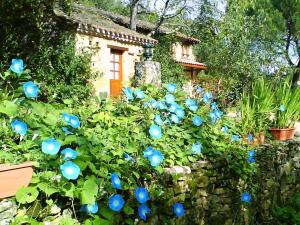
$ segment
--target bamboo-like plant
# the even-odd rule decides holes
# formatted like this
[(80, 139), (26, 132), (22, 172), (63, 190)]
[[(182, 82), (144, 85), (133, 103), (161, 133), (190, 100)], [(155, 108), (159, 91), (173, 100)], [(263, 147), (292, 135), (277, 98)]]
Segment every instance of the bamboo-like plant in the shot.
[(300, 87), (293, 87), (292, 84), (291, 79), (292, 78), (288, 77), (287, 78), (278, 82), (277, 83), (275, 91), (275, 97), (276, 95), (275, 101), (276, 115), (276, 119), (274, 124), (276, 128), (293, 128), (295, 124), (296, 121), (300, 119)]
[(244, 91), (241, 101), (240, 108), (241, 106), (242, 128), (244, 133), (259, 133), (265, 131), (268, 124), (268, 119), (272, 110), (272, 106), (273, 102), (274, 94), (271, 83), (265, 78), (260, 78), (254, 82), (249, 91)]

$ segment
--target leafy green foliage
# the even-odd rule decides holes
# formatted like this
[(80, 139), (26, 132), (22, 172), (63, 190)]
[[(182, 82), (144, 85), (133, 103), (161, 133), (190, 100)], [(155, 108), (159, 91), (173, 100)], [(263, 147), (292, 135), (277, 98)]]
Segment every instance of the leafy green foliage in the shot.
[[(70, 108), (62, 104), (51, 104), (34, 101), (23, 98), (21, 92), (13, 101), (1, 100), (0, 104), (6, 109), (12, 108), (14, 110), (1, 110), (0, 115), (0, 145), (3, 149), (0, 153), (0, 163), (16, 163), (26, 161), (36, 161), (35, 174), (29, 187), (21, 189), (17, 195), (17, 200), (22, 204), (26, 204), (26, 208), (33, 209), (38, 206), (40, 210), (32, 212), (27, 211), (35, 220), (39, 221), (48, 215), (49, 208), (54, 202), (64, 209), (69, 208), (76, 213), (78, 219), (85, 224), (119, 224), (121, 220), (133, 225), (133, 217), (138, 206), (132, 193), (137, 186), (147, 185), (152, 200), (149, 204), (154, 214), (157, 209), (154, 204), (165, 195), (172, 199), (165, 190), (163, 179), (163, 167), (177, 165), (187, 165), (200, 159), (210, 159), (225, 158), (226, 165), (230, 171), (238, 177), (246, 179), (254, 172), (247, 161), (247, 150), (238, 142), (231, 142), (231, 135), (227, 135), (220, 130), (224, 123), (232, 127), (232, 132), (238, 132), (230, 119), (226, 118), (216, 124), (212, 124), (209, 118), (210, 106), (202, 103), (196, 113), (186, 110), (186, 116), (180, 124), (162, 125), (163, 138), (155, 140), (149, 138), (148, 130), (153, 122), (154, 116), (159, 112), (155, 109), (145, 108), (143, 104), (153, 98), (158, 99), (164, 99), (167, 91), (150, 86), (140, 87), (147, 95), (146, 99), (129, 101), (125, 99), (115, 102), (109, 101), (100, 105), (92, 104), (83, 104), (78, 107)], [(63, 162), (62, 155), (45, 155), (41, 150), (41, 141), (54, 136), (62, 144), (62, 148), (72, 147), (80, 155), (73, 161), (80, 167), (81, 173), (77, 180), (70, 182), (61, 175), (60, 166)], [(107, 198), (117, 192), (111, 185), (110, 177), (113, 172), (119, 173), (122, 183), (123, 189), (122, 194), (126, 202), (122, 213), (117, 215), (112, 213), (107, 206)], [(72, 130), (73, 135), (66, 135), (61, 128), (66, 125), (60, 115), (64, 112), (78, 115), (81, 121), (80, 129)], [(143, 155), (143, 151), (149, 146), (159, 150), (164, 154), (165, 161), (161, 166), (154, 168)], [(9, 125), (13, 117), (25, 122), (29, 127), (27, 135), (21, 138), (14, 133)], [(90, 204), (95, 201), (101, 202), (99, 213), (93, 217), (78, 213), (81, 204)], [(204, 147), (203, 154), (197, 155), (192, 154), (191, 147), (197, 141), (201, 141)], [(195, 127), (192, 123), (192, 118), (196, 115), (201, 115), (204, 121), (201, 127)], [(175, 93), (178, 104), (184, 105), (186, 94), (180, 90)], [(128, 153), (134, 160), (128, 162), (124, 157), (124, 153)], [(4, 85), (1, 89), (7, 89)], [(24, 222), (28, 219), (24, 217)]]

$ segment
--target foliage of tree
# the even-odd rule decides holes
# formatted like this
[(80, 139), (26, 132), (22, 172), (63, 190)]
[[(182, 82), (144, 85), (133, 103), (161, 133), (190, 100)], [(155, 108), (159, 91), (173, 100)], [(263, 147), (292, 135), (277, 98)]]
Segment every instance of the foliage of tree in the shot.
[(70, 1), (57, 1), (31, 0), (27, 1), (23, 0), (7, 0), (0, 3), (0, 63), (0, 69), (7, 69), (10, 63), (13, 58), (22, 58), (27, 66), (32, 69), (32, 76), (37, 82), (41, 82), (45, 88), (42, 94), (44, 99), (61, 102), (66, 97), (71, 98), (74, 102), (78, 102), (91, 96), (92, 92), (92, 85), (88, 82), (94, 75), (91, 73), (89, 56), (85, 55), (75, 55), (74, 35), (71, 31), (74, 29), (73, 25), (59, 19), (55, 16), (53, 10), (56, 2), (66, 11), (70, 10)]

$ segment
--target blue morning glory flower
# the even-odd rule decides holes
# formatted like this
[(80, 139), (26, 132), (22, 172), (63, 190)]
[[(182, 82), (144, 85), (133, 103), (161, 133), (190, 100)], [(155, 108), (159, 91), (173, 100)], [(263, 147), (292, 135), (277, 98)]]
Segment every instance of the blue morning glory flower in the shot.
[(154, 124), (149, 128), (149, 133), (151, 137), (151, 138), (156, 139), (158, 139), (162, 137), (162, 131), (161, 127), (158, 126)]
[(232, 141), (235, 142), (239, 141), (239, 136), (237, 135), (232, 135)]
[(248, 139), (251, 144), (254, 140), (254, 137), (250, 132), (248, 135)]
[(123, 154), (126, 161), (130, 161), (135, 162), (135, 159), (127, 153), (125, 153)]
[(76, 129), (77, 128), (80, 126), (80, 121), (78, 117), (74, 115), (72, 115), (71, 114), (70, 119), (69, 125), (74, 128)]
[(248, 192), (244, 192), (241, 196), (241, 201), (247, 203), (251, 201), (251, 196)]
[(227, 126), (223, 126), (221, 130), (222, 131), (226, 134), (230, 133), (229, 132), (229, 128)]
[(46, 154), (54, 155), (58, 153), (60, 149), (61, 145), (57, 140), (53, 138), (50, 138), (42, 142), (42, 152)]
[(23, 72), (24, 68), (24, 64), (22, 59), (12, 59), (12, 62), (10, 66), (10, 70), (18, 74), (19, 75), (21, 75)]
[(193, 112), (196, 112), (198, 108), (198, 106), (196, 105), (191, 105), (193, 106), (189, 106), (188, 109)]
[(134, 91), (136, 92), (134, 93), (137, 99), (144, 99), (145, 97), (145, 96), (144, 92), (138, 89)]
[(187, 107), (195, 105), (197, 105), (197, 104), (196, 100), (189, 98), (185, 100), (185, 104)]
[(72, 160), (76, 158), (77, 158), (78, 154), (77, 152), (70, 148), (66, 148), (65, 150), (64, 148), (61, 152), (61, 153), (64, 157), (63, 160)]
[(252, 149), (249, 151), (249, 157), (254, 157), (255, 155), (255, 151), (256, 150)]
[(158, 150), (153, 150), (151, 155), (148, 156), (148, 160), (149, 160), (152, 167), (156, 167), (160, 165), (163, 162), (164, 158), (164, 157), (161, 152), (157, 151)]
[(202, 87), (198, 86), (197, 87), (196, 85), (195, 90), (197, 94), (201, 94), (205, 91), (204, 90)]
[(155, 99), (151, 99), (150, 101), (149, 99), (149, 106), (152, 108), (156, 108), (158, 104), (156, 100)]
[(80, 173), (80, 169), (79, 166), (74, 163), (70, 161), (65, 162), (63, 165), (60, 166), (60, 167), (62, 174), (67, 180), (76, 180), (78, 177)]
[(180, 121), (179, 117), (177, 115), (173, 114), (171, 116), (171, 121), (175, 123), (176, 124), (178, 124)]
[(98, 212), (98, 205), (96, 201), (93, 205), (90, 205), (86, 204), (81, 206), (80, 211), (83, 212), (94, 214)]
[(285, 105), (280, 105), (279, 110), (282, 112), (284, 112), (286, 109)]
[(183, 109), (179, 108), (178, 107), (175, 111), (175, 113), (179, 118), (183, 118), (185, 115), (185, 113)]
[(214, 103), (211, 103), (211, 109), (214, 110), (218, 110), (218, 107), (216, 102), (212, 102)]
[(164, 122), (166, 124), (171, 125), (171, 122), (169, 118), (166, 118)]
[(121, 180), (120, 180), (119, 176), (115, 173), (114, 172), (111, 176), (111, 180), (113, 187), (117, 189), (122, 190)]
[(129, 100), (133, 100), (134, 98), (133, 93), (131, 89), (127, 87), (123, 88), (123, 91), (128, 101)]
[(156, 124), (160, 126), (163, 125), (163, 121), (161, 117), (159, 116), (161, 115), (156, 115), (154, 121)]
[(169, 107), (168, 111), (174, 113), (178, 107), (178, 106), (175, 102), (173, 103), (169, 106)]
[(254, 163), (255, 161), (256, 160), (252, 157), (248, 157), (247, 160), (249, 163)]
[(142, 204), (145, 203), (150, 199), (149, 196), (147, 189), (142, 187), (137, 187), (135, 191), (135, 196), (138, 202)]
[(173, 93), (176, 91), (176, 84), (168, 84), (167, 87), (168, 92)]
[(201, 117), (199, 116), (195, 116), (193, 119), (193, 124), (196, 126), (201, 126), (203, 122)]
[(148, 158), (151, 154), (152, 155), (155, 150), (156, 149), (151, 148), (153, 147), (148, 147), (144, 150), (143, 154), (144, 152), (144, 157)]
[(197, 142), (193, 144), (192, 147), (192, 153), (195, 154), (200, 154), (202, 151), (203, 147), (201, 143), (199, 142)]
[(117, 194), (114, 195), (109, 198), (109, 208), (115, 212), (120, 212), (123, 207), (125, 203), (125, 202), (121, 195)]
[(74, 134), (70, 131), (69, 131), (67, 127), (62, 127), (62, 129), (65, 133), (67, 135), (71, 135)]
[(158, 101), (157, 104), (157, 108), (160, 110), (162, 110), (166, 109), (166, 106), (164, 101)]
[(26, 97), (29, 98), (37, 98), (38, 96), (39, 90), (38, 86), (31, 81), (29, 81), (23, 84), (23, 90), (25, 94)]
[(220, 119), (222, 117), (223, 113), (223, 112), (218, 109), (214, 111), (214, 112), (218, 119)]
[(78, 117), (77, 116), (65, 113), (62, 114), (62, 115), (65, 122), (69, 125), (75, 129), (79, 127), (80, 125), (80, 121)]
[(215, 112), (214, 111), (209, 113), (211, 114), (209, 115), (211, 119), (212, 123), (217, 123), (215, 122), (219, 119), (218, 118)]
[(21, 121), (17, 120), (13, 120), (11, 123), (11, 126), (14, 132), (16, 132), (18, 134), (23, 136), (26, 135), (27, 131), (28, 131), (28, 127), (27, 124)]
[(151, 211), (146, 204), (141, 204), (143, 205), (140, 205), (138, 209), (138, 213), (141, 219), (145, 221), (147, 220), (147, 214), (150, 214)]
[(211, 92), (206, 92), (203, 97), (203, 100), (206, 104), (210, 103), (210, 102), (212, 98), (213, 97)]
[(66, 123), (70, 123), (70, 120), (72, 115), (66, 113), (62, 113), (63, 118)]
[(175, 98), (174, 95), (170, 94), (167, 94), (165, 97), (166, 101), (168, 104), (173, 104), (171, 103), (175, 102)]
[(180, 217), (184, 216), (185, 211), (183, 205), (180, 203), (175, 203), (173, 206), (173, 211), (176, 216), (176, 217)]

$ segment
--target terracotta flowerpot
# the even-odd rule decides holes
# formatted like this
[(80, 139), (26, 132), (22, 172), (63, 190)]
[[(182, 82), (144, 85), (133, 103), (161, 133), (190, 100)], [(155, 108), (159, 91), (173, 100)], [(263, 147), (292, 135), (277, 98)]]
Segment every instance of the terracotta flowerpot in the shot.
[(293, 139), (294, 137), (295, 132), (295, 128), (287, 128), (283, 129), (277, 128), (270, 128), (269, 130), (271, 134), (275, 140), (279, 140), (283, 141)]
[(33, 166), (32, 162), (27, 162), (18, 165), (0, 164), (0, 199), (10, 197), (15, 195), (18, 189), (28, 186), (31, 180), (33, 172)]

